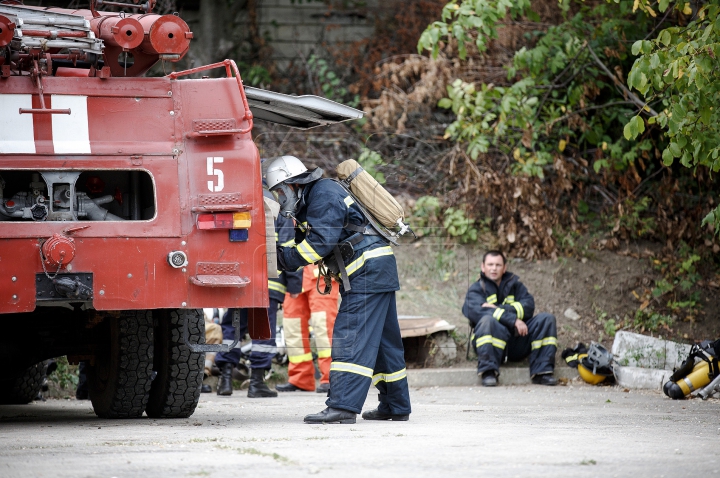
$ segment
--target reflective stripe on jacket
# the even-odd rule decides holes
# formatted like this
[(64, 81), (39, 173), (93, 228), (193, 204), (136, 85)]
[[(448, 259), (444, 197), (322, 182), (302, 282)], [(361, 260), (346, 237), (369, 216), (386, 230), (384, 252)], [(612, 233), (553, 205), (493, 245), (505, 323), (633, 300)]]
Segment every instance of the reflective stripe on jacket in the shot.
[[(482, 273), (478, 281), (472, 284), (468, 290), (462, 310), (464, 316), (468, 318), (473, 325), (477, 324), (482, 316), (491, 315), (506, 327), (513, 331), (516, 319), (524, 320), (532, 317), (534, 313), (534, 299), (527, 289), (513, 273), (507, 272), (503, 275), (499, 286)], [(484, 303), (495, 304), (498, 308), (488, 307), (483, 307)]]

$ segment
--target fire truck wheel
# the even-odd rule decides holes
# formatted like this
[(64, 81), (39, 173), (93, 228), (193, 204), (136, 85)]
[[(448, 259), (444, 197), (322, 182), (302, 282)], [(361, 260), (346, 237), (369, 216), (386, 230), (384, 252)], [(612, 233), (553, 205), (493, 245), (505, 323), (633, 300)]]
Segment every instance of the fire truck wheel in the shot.
[(151, 376), (153, 361), (153, 324), (151, 311), (123, 311), (119, 318), (110, 318), (104, 322), (109, 343), (96, 354), (94, 364), (88, 367), (88, 382), (90, 398), (95, 412), (100, 418), (136, 418), (141, 416), (148, 401), (151, 384)]
[(183, 339), (183, 324), (186, 319), (188, 323), (188, 339), (190, 343), (205, 344), (204, 318), (202, 309), (172, 309), (160, 311), (155, 331), (155, 348), (154, 369), (157, 374), (152, 383), (149, 401), (146, 408), (147, 416), (154, 418), (187, 418), (193, 414), (199, 400), (204, 368), (204, 353), (192, 352)]
[(46, 372), (46, 362), (43, 361), (33, 365), (24, 370), (20, 375), (7, 380), (0, 381), (0, 403), (7, 404), (27, 404), (34, 400), (38, 395), (41, 389)]

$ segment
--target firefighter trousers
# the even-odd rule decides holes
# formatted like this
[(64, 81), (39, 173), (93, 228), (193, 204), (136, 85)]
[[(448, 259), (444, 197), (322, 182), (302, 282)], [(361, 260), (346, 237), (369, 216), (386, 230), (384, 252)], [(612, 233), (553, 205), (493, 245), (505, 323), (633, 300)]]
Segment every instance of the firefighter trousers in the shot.
[(335, 326), (333, 337), (332, 360), (330, 371), (330, 391), (326, 403), (328, 407), (347, 410), (360, 414), (371, 383), (379, 390), (379, 404), (378, 408), (381, 412), (396, 415), (405, 415), (411, 412), (410, 401), (403, 347), (396, 309), (395, 291), (378, 293), (352, 293), (344, 294)]
[[(330, 375), (332, 336), (338, 309), (339, 285), (333, 281), (330, 294), (323, 295), (316, 291), (314, 278), (308, 281), (304, 276), (303, 285), (303, 291), (297, 298), (293, 298), (287, 293), (283, 305), (283, 328), (288, 356), (288, 382), (301, 389), (311, 391), (315, 390), (315, 371), (310, 343), (310, 327), (312, 327), (318, 359), (318, 366), (321, 376), (320, 383), (329, 383)], [(314, 266), (306, 266), (305, 269), (310, 270)]]
[[(271, 338), (267, 340), (252, 340), (251, 352), (249, 358), (252, 369), (270, 369), (272, 358), (277, 354), (277, 348), (275, 339), (276, 331), (276, 324), (279, 301), (271, 298), (268, 310), (268, 315), (270, 324)], [(233, 349), (228, 352), (221, 352), (216, 355), (215, 362), (220, 369), (226, 363), (230, 363), (237, 366), (241, 357), (241, 343), (239, 342)], [(232, 315), (235, 309), (229, 309), (224, 315), (221, 323), (223, 335), (223, 343), (230, 344), (234, 341), (234, 328), (232, 325)], [(240, 333), (241, 341), (247, 332), (248, 324), (247, 310), (240, 309), (241, 316), (240, 319)]]
[(505, 357), (510, 361), (520, 361), (529, 356), (530, 368), (530, 374), (533, 375), (553, 372), (557, 347), (556, 318), (548, 313), (541, 313), (525, 321), (529, 333), (525, 336), (516, 336), (496, 319), (490, 315), (483, 316), (475, 327), (472, 339), (478, 356), (478, 374), (491, 370), (498, 372), (500, 365)]

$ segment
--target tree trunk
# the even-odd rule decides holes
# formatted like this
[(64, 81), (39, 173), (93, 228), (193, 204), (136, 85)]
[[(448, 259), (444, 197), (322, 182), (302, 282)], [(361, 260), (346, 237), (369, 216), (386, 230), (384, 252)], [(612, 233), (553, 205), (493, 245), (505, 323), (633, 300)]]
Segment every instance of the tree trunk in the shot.
[(216, 0), (200, 0), (200, 6), (198, 14), (198, 21), (194, 35), (195, 40), (188, 54), (189, 67), (195, 67), (220, 61), (230, 56), (237, 60), (235, 50), (248, 38), (244, 38), (244, 32), (240, 30), (236, 31), (235, 26), (238, 22), (238, 17), (242, 11), (248, 8), (248, 0), (232, 0), (228, 1)]

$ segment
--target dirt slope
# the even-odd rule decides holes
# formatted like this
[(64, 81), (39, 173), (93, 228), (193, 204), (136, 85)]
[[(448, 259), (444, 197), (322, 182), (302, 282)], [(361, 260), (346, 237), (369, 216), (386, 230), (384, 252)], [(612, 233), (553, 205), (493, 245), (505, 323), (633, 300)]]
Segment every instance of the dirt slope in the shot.
[[(555, 262), (549, 260), (528, 262), (511, 259), (507, 270), (516, 273), (534, 296), (536, 304), (536, 312), (546, 311), (556, 315), (558, 322), (559, 350), (583, 342), (599, 341), (608, 346), (612, 344), (612, 319), (615, 324), (626, 323), (624, 330), (634, 330), (628, 325), (641, 304), (632, 292), (652, 285), (659, 276), (650, 266), (649, 259), (637, 259), (607, 251), (593, 251), (590, 256), (579, 260), (562, 258)], [(456, 330), (461, 339), (468, 334), (467, 321), (460, 312), (468, 286), (479, 278), (482, 250), (457, 244), (449, 249), (444, 245), (421, 242), (395, 248), (402, 288), (398, 295), (398, 314), (403, 315), (420, 315), (440, 317), (457, 326)], [(655, 331), (635, 330), (646, 334), (688, 342), (720, 337), (720, 294), (717, 289), (702, 289), (703, 315), (691, 321), (678, 315), (669, 327), (661, 327)], [(573, 320), (565, 316), (566, 309), (573, 309), (581, 318)]]

